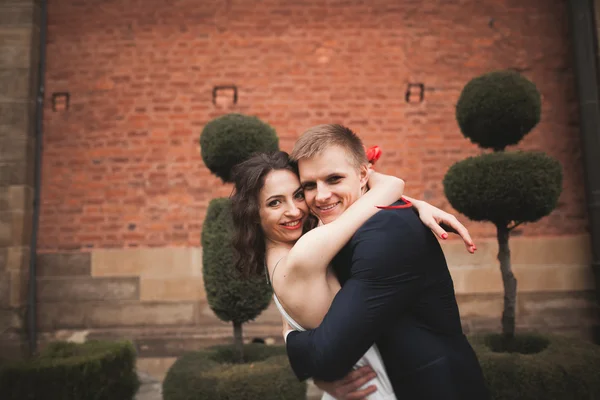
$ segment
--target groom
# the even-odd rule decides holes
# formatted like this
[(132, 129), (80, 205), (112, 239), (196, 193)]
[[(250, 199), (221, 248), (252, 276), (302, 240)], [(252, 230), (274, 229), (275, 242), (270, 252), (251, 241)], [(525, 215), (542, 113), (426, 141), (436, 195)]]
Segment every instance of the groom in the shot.
[[(330, 383), (320, 384), (335, 397), (343, 397), (336, 389), (351, 381), (353, 366), (373, 344), (377, 344), (398, 399), (459, 400), (489, 398), (477, 358), (463, 333), (452, 281), (441, 247), (432, 232), (422, 224), (415, 212), (408, 208), (388, 208), (377, 213), (361, 227), (333, 261), (334, 270), (342, 285), (321, 325), (315, 329), (303, 332), (289, 332), (286, 338), (288, 355), (292, 368), (299, 379), (312, 378)], [(297, 162), (307, 204), (324, 224), (332, 222), (363, 194), (366, 188), (361, 186), (361, 177), (367, 174), (367, 161), (362, 142), (350, 129), (339, 125), (320, 125), (305, 131), (296, 144), (290, 156)], [(356, 392), (349, 398), (363, 398), (365, 393)]]

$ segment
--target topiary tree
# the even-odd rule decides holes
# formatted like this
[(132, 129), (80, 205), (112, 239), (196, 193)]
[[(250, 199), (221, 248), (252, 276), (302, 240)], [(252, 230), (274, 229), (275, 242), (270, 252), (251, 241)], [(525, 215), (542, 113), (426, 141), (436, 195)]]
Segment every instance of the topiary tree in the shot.
[(514, 228), (523, 223), (534, 222), (551, 213), (556, 206), (562, 189), (562, 168), (558, 161), (541, 152), (505, 152), (507, 146), (516, 144), (538, 124), (541, 112), (541, 97), (535, 85), (517, 72), (509, 71), (496, 71), (474, 78), (464, 87), (456, 107), (456, 118), (463, 135), (482, 148), (494, 149), (493, 153), (468, 158), (451, 166), (443, 180), (445, 195), (455, 209), (475, 221), (490, 221), (496, 226), (499, 249), (498, 255), (504, 288), (504, 308), (502, 318), (502, 330), (505, 338), (513, 339), (515, 331), (515, 314), (517, 290), (517, 281), (512, 271), (509, 244), (509, 235)]
[(244, 161), (256, 152), (273, 152), (279, 150), (279, 144), (276, 130), (256, 117), (239, 114), (228, 114), (212, 120), (205, 125), (200, 137), (201, 155), (204, 162), (211, 172), (226, 182), (230, 182), (232, 168), (237, 164)]
[[(217, 198), (210, 202), (204, 222), (201, 239), (203, 250), (203, 274), (208, 303), (219, 319), (233, 323), (234, 343), (239, 363), (244, 361), (242, 324), (256, 318), (270, 304), (271, 290), (263, 278), (242, 279), (240, 272), (233, 265), (233, 250), (231, 242), (232, 226), (231, 204), (229, 198)], [(278, 138), (274, 129), (257, 118), (238, 114), (228, 114), (210, 121), (201, 132), (200, 143), (203, 160), (209, 169), (224, 182), (230, 182), (232, 168), (256, 152), (269, 152), (278, 150)]]
[[(292, 371), (286, 356), (284, 347), (255, 344), (243, 344), (242, 325), (258, 316), (270, 303), (272, 290), (263, 277), (246, 279), (233, 265), (231, 204), (229, 198), (216, 198), (210, 202), (202, 230), (203, 270), (206, 293), (209, 306), (222, 321), (232, 322), (234, 335), (234, 346), (217, 346), (188, 353), (177, 359), (165, 376), (162, 393), (165, 400), (215, 399), (228, 400), (273, 399), (289, 400), (304, 397), (306, 393), (306, 383), (298, 381)], [(238, 114), (228, 114), (210, 121), (201, 133), (200, 141), (202, 156), (208, 168), (225, 183), (230, 181), (232, 168), (256, 152), (270, 152), (278, 150), (278, 139), (274, 129), (257, 118)]]

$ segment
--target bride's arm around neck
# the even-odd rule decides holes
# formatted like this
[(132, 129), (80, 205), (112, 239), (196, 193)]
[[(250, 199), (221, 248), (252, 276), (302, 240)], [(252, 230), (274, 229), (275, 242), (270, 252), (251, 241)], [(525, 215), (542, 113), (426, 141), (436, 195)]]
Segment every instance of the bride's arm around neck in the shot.
[(286, 257), (286, 271), (298, 278), (309, 277), (315, 274), (325, 273), (331, 261), (334, 257), (350, 239), (355, 232), (371, 217), (380, 210), (375, 206), (389, 204), (397, 200), (402, 196), (405, 184), (402, 179), (376, 172), (372, 172), (369, 178), (369, 184), (370, 190), (365, 193), (334, 221), (328, 224), (319, 226), (303, 235), (295, 244)]

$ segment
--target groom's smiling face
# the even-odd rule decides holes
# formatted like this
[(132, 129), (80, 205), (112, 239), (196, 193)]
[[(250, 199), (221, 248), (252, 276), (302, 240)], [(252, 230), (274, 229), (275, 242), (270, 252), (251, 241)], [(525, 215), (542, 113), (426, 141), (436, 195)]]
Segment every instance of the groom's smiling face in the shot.
[(300, 159), (298, 164), (301, 182), (307, 204), (312, 212), (325, 224), (334, 221), (353, 203), (359, 198), (368, 179), (366, 165), (359, 167), (352, 163), (352, 159), (345, 149), (339, 146), (332, 146), (325, 149), (320, 153), (312, 157)]

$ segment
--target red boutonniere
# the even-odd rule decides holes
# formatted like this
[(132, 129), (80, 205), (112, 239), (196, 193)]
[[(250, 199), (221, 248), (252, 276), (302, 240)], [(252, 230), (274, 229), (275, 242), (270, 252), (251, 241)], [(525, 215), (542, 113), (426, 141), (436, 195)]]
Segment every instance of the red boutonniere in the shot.
[(369, 162), (373, 165), (375, 164), (377, 160), (381, 157), (382, 153), (382, 152), (379, 146), (372, 146), (371, 148), (365, 149), (367, 158)]

